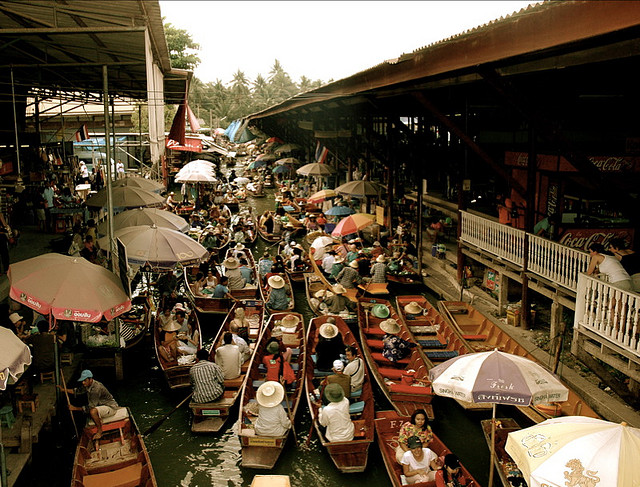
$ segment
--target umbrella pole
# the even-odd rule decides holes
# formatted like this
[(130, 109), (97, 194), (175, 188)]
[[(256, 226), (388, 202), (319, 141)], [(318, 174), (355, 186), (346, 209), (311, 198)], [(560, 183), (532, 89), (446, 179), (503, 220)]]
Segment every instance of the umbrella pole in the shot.
[(0, 465), (1, 487), (8, 487), (7, 471), (7, 467), (4, 446), (2, 436), (2, 427), (0, 424)]
[(496, 405), (497, 404), (493, 403), (492, 408), (491, 434), (490, 462), (490, 470), (489, 474), (488, 487), (493, 487), (494, 468), (495, 454), (495, 440), (496, 418)]

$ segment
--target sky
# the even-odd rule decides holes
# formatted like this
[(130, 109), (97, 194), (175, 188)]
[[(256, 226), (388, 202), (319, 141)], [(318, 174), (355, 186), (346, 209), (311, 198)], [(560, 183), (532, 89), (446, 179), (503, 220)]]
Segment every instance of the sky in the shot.
[(344, 78), (383, 62), (510, 14), (536, 2), (524, 1), (259, 1), (172, 1), (160, 1), (162, 16), (175, 27), (185, 29), (200, 46), (199, 56), (202, 62), (195, 70), (195, 75), (205, 83), (220, 80), (227, 86), (239, 68), (251, 82), (260, 73), (266, 78), (276, 58), (293, 80), (298, 82), (301, 76), (325, 82)]

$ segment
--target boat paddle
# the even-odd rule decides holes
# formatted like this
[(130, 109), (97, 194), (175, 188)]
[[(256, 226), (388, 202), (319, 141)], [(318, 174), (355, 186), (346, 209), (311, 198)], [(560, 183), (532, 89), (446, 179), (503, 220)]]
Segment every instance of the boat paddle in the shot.
[[(291, 429), (293, 436), (295, 445), (298, 446), (298, 442), (296, 432), (294, 426), (294, 418), (292, 417), (291, 410), (289, 404), (289, 399), (285, 389), (285, 401), (287, 408), (288, 417), (289, 417), (291, 425)], [(284, 388), (284, 383), (283, 386)]]
[[(71, 405), (68, 392), (67, 389), (66, 381), (64, 375), (64, 373), (61, 369), (60, 374), (61, 379), (63, 386), (63, 390), (64, 390), (68, 405)], [(74, 428), (76, 438), (79, 438), (78, 431), (78, 430), (73, 413), (74, 412), (69, 409), (69, 410)]]
[(157, 430), (160, 425), (186, 402), (192, 397), (193, 393), (192, 392), (186, 397), (176, 406), (169, 412), (163, 416), (155, 423), (143, 432), (141, 436), (147, 436)]

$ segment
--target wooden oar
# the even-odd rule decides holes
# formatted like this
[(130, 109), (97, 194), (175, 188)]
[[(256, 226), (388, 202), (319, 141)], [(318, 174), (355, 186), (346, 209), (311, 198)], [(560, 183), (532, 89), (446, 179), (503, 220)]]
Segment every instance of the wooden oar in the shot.
[[(298, 442), (296, 432), (294, 426), (294, 418), (292, 417), (291, 410), (289, 404), (289, 399), (285, 389), (285, 400), (287, 407), (288, 416), (290, 420), (291, 425), (291, 429), (296, 446), (298, 446)], [(282, 384), (283, 386), (284, 388), (284, 384)]]
[[(67, 389), (66, 382), (63, 371), (61, 369), (60, 374), (68, 406), (69, 405), (71, 405), (68, 392)], [(79, 438), (78, 431), (78, 430), (73, 413), (74, 412), (67, 408), (69, 410), (74, 428), (76, 438)]]
[(146, 436), (152, 433), (170, 416), (192, 397), (193, 392), (192, 392), (186, 397), (176, 406), (168, 413), (166, 414), (160, 419), (150, 427), (142, 433), (142, 436)]

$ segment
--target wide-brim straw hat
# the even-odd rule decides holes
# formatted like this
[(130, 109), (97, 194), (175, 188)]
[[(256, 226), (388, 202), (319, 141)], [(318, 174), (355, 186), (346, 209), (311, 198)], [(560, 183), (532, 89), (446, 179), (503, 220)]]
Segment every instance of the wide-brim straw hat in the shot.
[(181, 325), (176, 322), (177, 321), (172, 320), (171, 321), (165, 324), (162, 328), (163, 331), (167, 332), (171, 332), (178, 331), (181, 327)]
[(345, 287), (343, 285), (339, 284), (334, 284), (336, 285), (332, 286), (332, 289), (335, 294), (345, 294), (347, 291)]
[(399, 325), (395, 319), (388, 319), (380, 323), (380, 329), (389, 334), (397, 334), (401, 329), (400, 325)]
[(269, 277), (268, 282), (269, 286), (275, 289), (280, 289), (284, 287), (285, 286), (285, 282), (283, 278), (278, 275), (273, 276)]
[(283, 335), (283, 331), (282, 327), (278, 326), (275, 326), (272, 330), (271, 337), (277, 337), (275, 338), (282, 337)]
[(388, 318), (390, 314), (390, 310), (389, 309), (386, 305), (382, 304), (377, 304), (373, 306), (371, 310), (371, 314), (376, 317), (382, 319)]
[(239, 267), (240, 266), (239, 262), (236, 258), (232, 257), (229, 257), (223, 261), (223, 266), (228, 269), (235, 269)]
[(324, 394), (325, 398), (331, 402), (341, 402), (344, 398), (344, 392), (342, 386), (336, 383), (331, 383), (326, 386), (324, 390)]
[(355, 260), (354, 260), (349, 263), (349, 266), (355, 269), (359, 268), (358, 267), (358, 262)]
[(285, 391), (283, 386), (279, 382), (273, 381), (267, 381), (258, 388), (256, 395), (256, 400), (258, 404), (264, 407), (274, 407), (281, 403), (284, 398)]
[(422, 313), (423, 309), (417, 302), (413, 301), (408, 304), (404, 306), (404, 311), (409, 314), (418, 314)]
[(319, 331), (320, 336), (324, 337), (325, 338), (330, 339), (338, 335), (339, 331), (336, 325), (329, 323), (325, 323), (320, 326)]
[(287, 314), (286, 316), (282, 318), (281, 322), (281, 326), (287, 328), (296, 327), (300, 321), (300, 319), (295, 315), (291, 314)]
[(245, 247), (242, 243), (238, 242), (235, 246), (234, 249), (237, 250), (244, 250), (245, 248)]
[(325, 292), (327, 292), (323, 289), (322, 289), (315, 292), (314, 297), (318, 299), (321, 299), (325, 297)]
[(337, 256), (334, 261), (334, 263), (342, 263), (344, 262), (344, 258), (341, 256)]
[(380, 254), (376, 259), (376, 262), (381, 263), (382, 263), (386, 262), (386, 258), (384, 254)]

